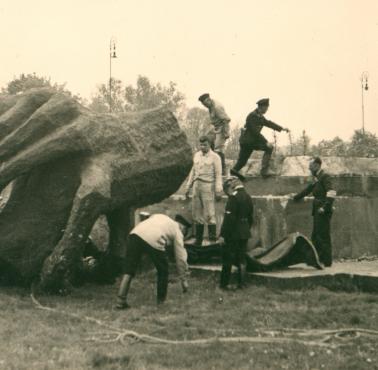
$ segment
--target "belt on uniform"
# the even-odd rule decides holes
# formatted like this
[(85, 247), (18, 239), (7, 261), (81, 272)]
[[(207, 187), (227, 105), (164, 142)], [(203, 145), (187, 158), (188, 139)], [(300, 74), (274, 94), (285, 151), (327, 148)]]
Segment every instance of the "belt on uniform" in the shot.
[(213, 181), (209, 180), (210, 181), (202, 179), (198, 178), (197, 178), (193, 181), (196, 182), (194, 181), (199, 181), (207, 183), (213, 183)]

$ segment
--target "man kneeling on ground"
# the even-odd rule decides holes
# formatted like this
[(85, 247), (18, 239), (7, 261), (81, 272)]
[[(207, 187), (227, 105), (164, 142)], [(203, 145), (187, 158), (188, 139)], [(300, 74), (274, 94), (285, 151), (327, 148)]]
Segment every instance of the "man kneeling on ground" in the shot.
[(224, 244), (222, 248), (222, 268), (220, 284), (220, 288), (226, 290), (233, 289), (229, 284), (231, 276), (232, 265), (236, 266), (238, 270), (238, 288), (242, 288), (244, 284), (246, 267), (246, 254), (247, 242), (251, 235), (250, 230), (253, 219), (253, 206), (251, 198), (240, 181), (235, 177), (231, 177), (224, 182), (224, 191), (228, 196), (228, 200), (226, 205), (223, 223), (221, 229), (221, 235), (224, 239)]
[(176, 265), (184, 294), (188, 290), (187, 276), (188, 272), (187, 257), (187, 253), (184, 244), (184, 236), (191, 225), (185, 218), (180, 215), (176, 215), (175, 221), (163, 214), (155, 214), (138, 224), (130, 233), (127, 240), (124, 270), (124, 273), (119, 290), (116, 308), (121, 309), (129, 308), (127, 301), (127, 297), (130, 287), (133, 276), (134, 277), (143, 254), (147, 254), (154, 264), (157, 271), (157, 304), (164, 303), (167, 295), (168, 281), (168, 259), (166, 247), (173, 244), (176, 264)]

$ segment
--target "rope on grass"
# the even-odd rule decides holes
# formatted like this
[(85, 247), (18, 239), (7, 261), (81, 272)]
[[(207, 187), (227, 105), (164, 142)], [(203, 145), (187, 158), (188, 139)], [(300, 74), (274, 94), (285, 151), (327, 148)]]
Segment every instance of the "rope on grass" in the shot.
[[(184, 340), (179, 340), (165, 339), (160, 337), (143, 334), (130, 330), (114, 327), (98, 319), (89, 316), (77, 314), (42, 305), (31, 292), (31, 299), (35, 306), (39, 309), (94, 323), (97, 325), (107, 329), (106, 331), (93, 333), (87, 340), (101, 343), (114, 343), (119, 342), (123, 343), (128, 339), (133, 339), (134, 341), (153, 344), (184, 345), (200, 345), (216, 343), (252, 343), (275, 344), (284, 344), (293, 343), (302, 344), (308, 346), (315, 346), (333, 348), (338, 348), (340, 344), (331, 342), (332, 339), (341, 339), (344, 343), (357, 338), (361, 336), (374, 337), (378, 338), (378, 331), (358, 328), (352, 328), (328, 330), (310, 329), (287, 329), (265, 330), (259, 332), (263, 335), (253, 336), (217, 336), (205, 338)], [(313, 338), (311, 339), (304, 339), (303, 337)]]

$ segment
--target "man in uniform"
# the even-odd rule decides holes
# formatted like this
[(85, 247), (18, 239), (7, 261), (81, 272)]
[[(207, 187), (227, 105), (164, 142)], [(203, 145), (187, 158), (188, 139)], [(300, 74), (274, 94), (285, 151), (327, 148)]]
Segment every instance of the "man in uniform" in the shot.
[(228, 196), (228, 200), (226, 204), (224, 219), (221, 229), (221, 236), (224, 240), (224, 244), (222, 248), (222, 269), (220, 283), (220, 289), (230, 290), (230, 281), (232, 265), (236, 266), (238, 270), (238, 287), (242, 288), (244, 284), (246, 267), (246, 249), (248, 240), (251, 235), (250, 231), (253, 220), (253, 206), (251, 198), (244, 188), (240, 181), (235, 177), (231, 177), (224, 182), (224, 190)]
[(261, 133), (262, 128), (265, 126), (277, 131), (284, 131), (289, 132), (289, 130), (271, 121), (267, 120), (264, 116), (269, 107), (269, 99), (265, 98), (258, 101), (257, 104), (257, 109), (250, 113), (247, 117), (245, 126), (243, 129), (239, 140), (240, 144), (240, 150), (237, 162), (231, 170), (231, 174), (243, 179), (243, 176), (239, 173), (240, 169), (244, 167), (248, 160), (254, 150), (259, 150), (264, 151), (261, 168), (261, 174), (263, 177), (267, 177), (271, 175), (269, 172), (269, 164), (273, 150), (273, 146), (269, 144), (265, 137)]
[(173, 245), (176, 265), (184, 294), (188, 290), (187, 276), (188, 272), (187, 257), (187, 253), (184, 244), (184, 236), (191, 225), (185, 218), (180, 215), (176, 215), (175, 220), (163, 214), (155, 214), (136, 225), (134, 229), (129, 234), (126, 245), (126, 253), (125, 258), (124, 273), (119, 290), (116, 308), (121, 309), (130, 308), (127, 302), (127, 298), (133, 276), (134, 277), (143, 254), (147, 254), (151, 259), (155, 266), (157, 271), (157, 304), (164, 303), (167, 295), (168, 281), (168, 259), (166, 250), (167, 246)]
[(212, 139), (212, 143), (214, 151), (220, 156), (222, 165), (222, 172), (224, 176), (226, 173), (226, 168), (224, 152), (226, 140), (230, 137), (230, 129), (229, 125), (230, 119), (226, 113), (223, 106), (209, 97), (211, 96), (207, 93), (200, 96), (199, 100), (209, 111), (210, 121), (213, 127), (207, 134), (208, 137)]
[(337, 192), (333, 189), (330, 175), (324, 172), (321, 168), (322, 162), (319, 157), (316, 157), (311, 160), (309, 167), (314, 179), (304, 190), (293, 197), (294, 201), (298, 201), (311, 193), (312, 193), (314, 197), (312, 209), (313, 222), (312, 241), (317, 251), (320, 260), (326, 267), (330, 267), (332, 264), (332, 252), (330, 223), (333, 211), (333, 202)]
[(190, 190), (193, 186), (192, 205), (193, 220), (195, 224), (196, 245), (201, 247), (204, 233), (204, 224), (208, 224), (208, 233), (210, 241), (217, 241), (216, 228), (215, 199), (220, 200), (222, 192), (222, 174), (221, 161), (219, 156), (210, 149), (210, 141), (207, 136), (203, 136), (199, 139), (200, 145), (200, 151), (194, 154), (193, 165), (186, 187), (186, 197), (188, 198)]

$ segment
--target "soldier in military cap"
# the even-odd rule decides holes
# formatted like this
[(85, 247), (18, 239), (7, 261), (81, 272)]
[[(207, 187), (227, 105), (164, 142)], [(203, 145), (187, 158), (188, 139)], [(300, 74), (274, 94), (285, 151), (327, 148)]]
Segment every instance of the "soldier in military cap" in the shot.
[(313, 222), (312, 241), (318, 253), (320, 261), (327, 267), (332, 266), (332, 248), (330, 231), (331, 232), (330, 224), (333, 211), (333, 204), (336, 192), (333, 188), (330, 175), (323, 171), (321, 168), (322, 162), (320, 157), (314, 157), (310, 163), (309, 168), (313, 176), (313, 180), (304, 190), (293, 197), (294, 201), (298, 201), (312, 193), (314, 197), (312, 209)]
[(273, 150), (273, 147), (261, 133), (262, 128), (265, 126), (277, 131), (284, 131), (289, 132), (289, 130), (271, 121), (267, 120), (264, 116), (269, 107), (269, 98), (265, 98), (257, 101), (257, 108), (247, 116), (245, 125), (243, 129), (239, 140), (240, 144), (240, 150), (237, 162), (231, 170), (231, 174), (239, 177), (240, 179), (244, 177), (239, 173), (240, 169), (244, 167), (248, 160), (254, 150), (259, 150), (264, 151), (263, 160), (262, 158), (261, 174), (264, 178), (272, 174), (269, 171), (269, 164)]
[(251, 198), (240, 181), (235, 177), (231, 177), (224, 182), (224, 192), (228, 195), (223, 222), (221, 229), (221, 236), (224, 240), (222, 252), (222, 269), (220, 283), (220, 288), (226, 290), (230, 289), (230, 281), (232, 265), (236, 266), (238, 270), (238, 287), (242, 288), (244, 284), (246, 267), (246, 249), (248, 240), (251, 235), (250, 229), (253, 221), (253, 206)]
[(226, 113), (224, 107), (219, 103), (212, 99), (208, 93), (205, 93), (200, 96), (198, 100), (209, 110), (210, 120), (212, 127), (206, 135), (212, 140), (212, 149), (220, 156), (222, 165), (222, 172), (225, 176), (226, 169), (224, 151), (226, 141), (230, 135), (230, 129), (229, 125), (230, 119)]

